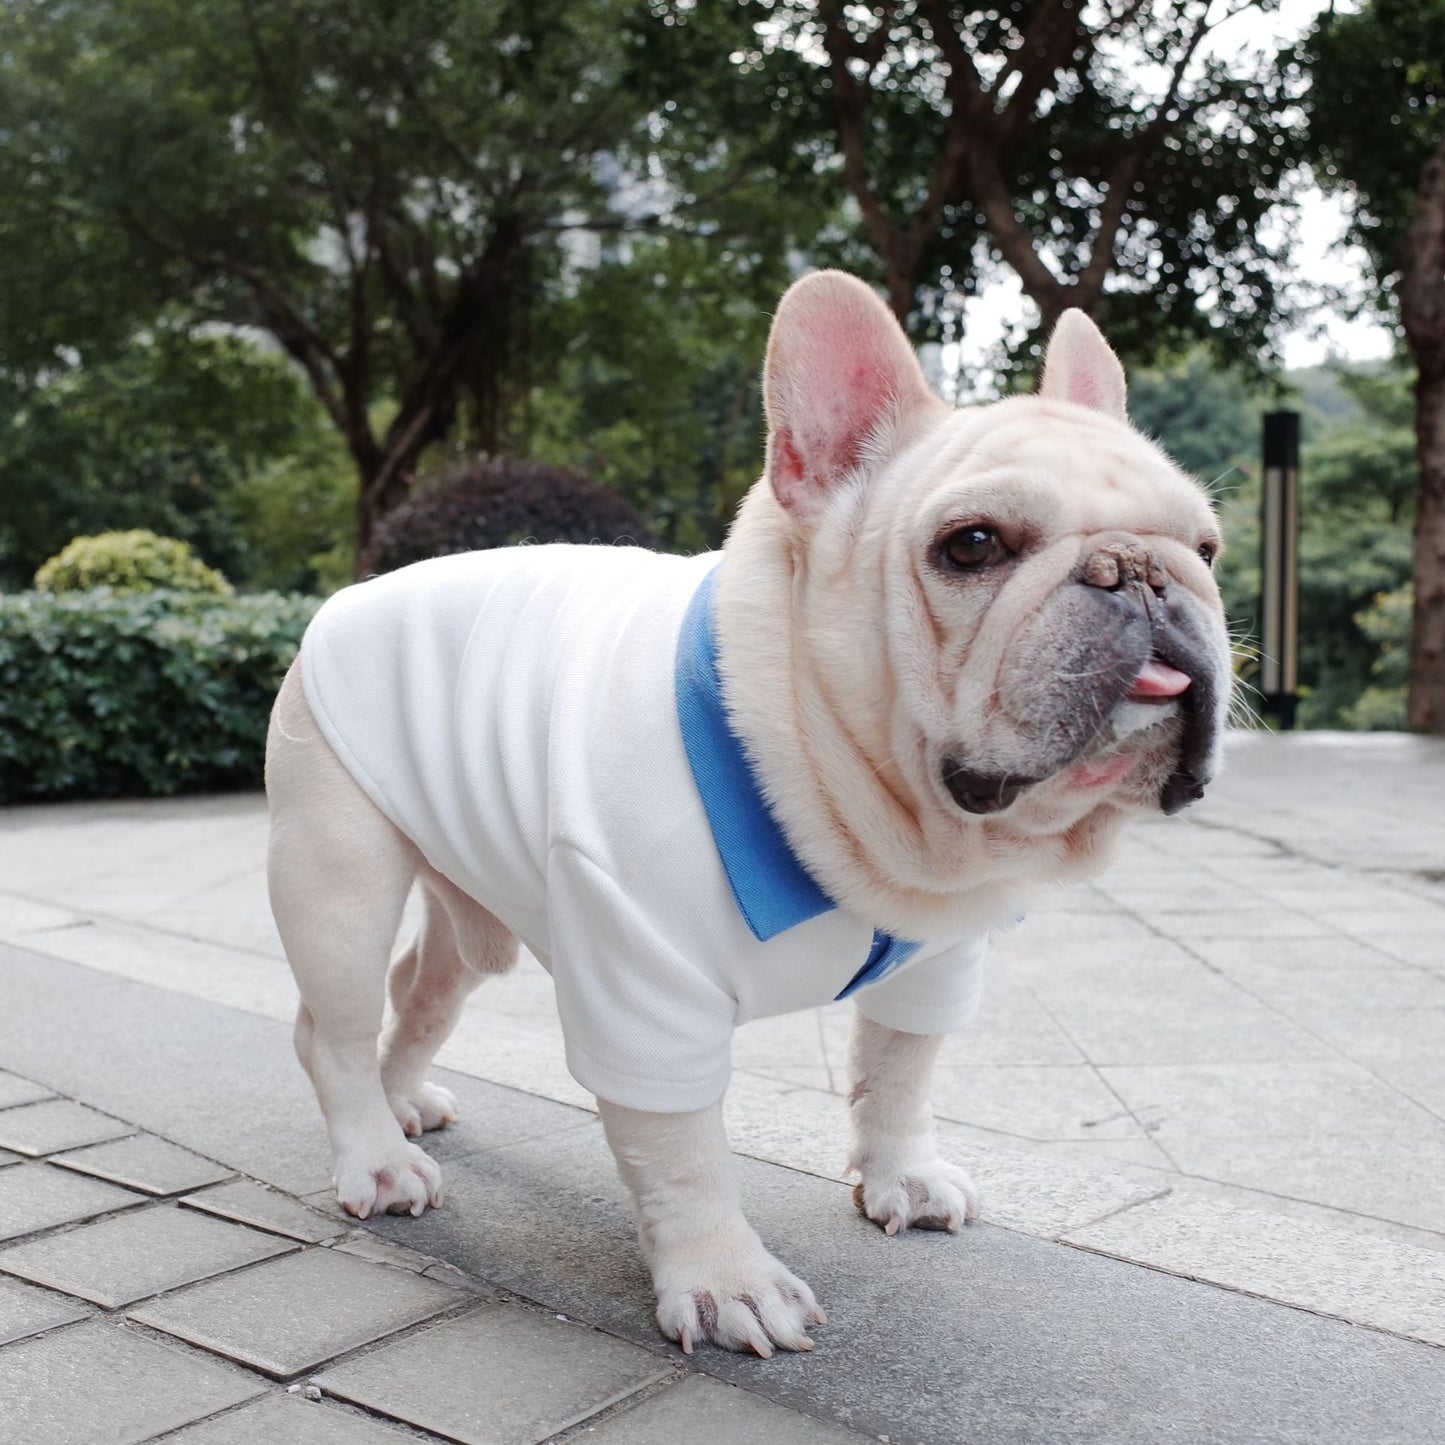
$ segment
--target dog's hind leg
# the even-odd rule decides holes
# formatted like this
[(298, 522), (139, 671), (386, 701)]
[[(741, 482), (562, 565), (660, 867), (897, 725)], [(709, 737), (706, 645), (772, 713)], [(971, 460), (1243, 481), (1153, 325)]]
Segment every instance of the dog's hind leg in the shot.
[(303, 694), (299, 662), (287, 676), (272, 716), (267, 752), (267, 784), (271, 816), (268, 875), (272, 909), (302, 997), (296, 1028), (297, 1053), (313, 1082), (327, 1125), (335, 1163), (338, 1201), (361, 1219), (381, 1211), (418, 1213), (440, 1202), (440, 1169), (423, 1151), (406, 1140), (383, 1091), (376, 1047), (384, 1013), (386, 971), (405, 901), (419, 863), (415, 849), (355, 784), (321, 735)]
[(426, 912), (418, 937), (391, 968), (388, 983), (394, 1014), (381, 1047), (381, 1077), (392, 1111), (408, 1136), (449, 1125), (458, 1115), (458, 1103), (450, 1091), (424, 1078), (428, 1064), (454, 1027), (467, 995), (486, 978), (507, 971), (517, 960), (517, 940), (506, 926), (440, 875), (424, 866), (421, 873)]

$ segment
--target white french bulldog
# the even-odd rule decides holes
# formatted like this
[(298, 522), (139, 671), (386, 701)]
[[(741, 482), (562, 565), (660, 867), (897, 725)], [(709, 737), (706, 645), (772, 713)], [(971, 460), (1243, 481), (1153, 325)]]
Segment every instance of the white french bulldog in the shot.
[[(938, 1155), (926, 1092), (941, 1037), (971, 1015), (987, 931), (1014, 919), (1029, 888), (1094, 873), (1129, 815), (1181, 809), (1212, 777), (1230, 688), (1229, 642), (1210, 565), (1221, 541), (1203, 491), (1126, 422), (1123, 370), (1083, 313), (1064, 313), (1048, 349), (1041, 393), (959, 412), (932, 395), (895, 320), (861, 281), (824, 271), (795, 284), (779, 305), (766, 358), (767, 462), (720, 553), (685, 560), (622, 547), (525, 547), (436, 559), (343, 591), (321, 608), (276, 704), (267, 754), (272, 907), (302, 995), (295, 1040), (327, 1118), (340, 1203), (359, 1218), (440, 1204), (439, 1168), (408, 1137), (452, 1122), (456, 1100), (423, 1076), (472, 987), (513, 965), (519, 936), (553, 974), (572, 1074), (596, 1094), (607, 1137), (635, 1201), (663, 1332), (689, 1352), (701, 1340), (758, 1353), (811, 1349), (807, 1326), (823, 1319), (811, 1290), (770, 1254), (743, 1215), (720, 1108), (735, 1024), (851, 996), (858, 1002), (851, 1101), (858, 1208), (884, 1228), (957, 1228), (977, 1212), (969, 1177)], [(427, 908), (419, 938), (387, 969), (407, 893), (419, 879)], [(378, 1048), (387, 983), (395, 1011)]]

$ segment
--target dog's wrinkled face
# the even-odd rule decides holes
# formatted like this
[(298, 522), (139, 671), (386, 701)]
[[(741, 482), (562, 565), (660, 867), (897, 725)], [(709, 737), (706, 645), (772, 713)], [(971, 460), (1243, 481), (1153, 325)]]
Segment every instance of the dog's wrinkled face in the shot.
[[(1229, 644), (1211, 564), (1221, 545), (1215, 516), (1202, 490), (1126, 422), (1123, 371), (1098, 332), (1080, 312), (1066, 313), (1051, 342), (1040, 394), (956, 412), (931, 396), (893, 319), (861, 284), (828, 272), (796, 286), (779, 311), (768, 363), (769, 478), (797, 533), (796, 616), (820, 693), (848, 717), (858, 746), (905, 807), (964, 820), (996, 819), (1015, 834), (1038, 835), (1063, 831), (1104, 803), (1123, 811), (1177, 811), (1201, 795), (1215, 768), (1230, 686)], [(856, 642), (882, 608), (887, 625), (877, 656), (861, 656)]]
[(1092, 806), (1102, 795), (1119, 805), (1177, 811), (1200, 794), (1212, 775), (1228, 688), (1228, 643), (1210, 564), (1221, 546), (1217, 526), (1203, 495), (1154, 448), (1116, 419), (1074, 405), (1031, 397), (984, 410), (950, 433), (929, 459), (922, 487), (898, 486), (909, 505), (907, 558), (895, 551), (891, 585), (929, 618), (928, 639), (896, 673), (900, 704), (912, 714), (926, 766), (953, 805), (978, 816), (1016, 807), (1025, 827), (1033, 792), (1040, 822)]

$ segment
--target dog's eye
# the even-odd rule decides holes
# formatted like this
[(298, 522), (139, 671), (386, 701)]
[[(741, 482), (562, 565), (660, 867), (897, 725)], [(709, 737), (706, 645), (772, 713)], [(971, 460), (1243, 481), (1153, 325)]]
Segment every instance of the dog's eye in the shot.
[(1197, 550), (1199, 555), (1206, 565), (1211, 568), (1217, 552), (1216, 546), (1211, 543), (1204, 543), (1199, 546)]
[(951, 566), (960, 570), (976, 570), (994, 565), (1004, 560), (1010, 554), (993, 526), (971, 525), (959, 529), (944, 538), (941, 548), (942, 555)]

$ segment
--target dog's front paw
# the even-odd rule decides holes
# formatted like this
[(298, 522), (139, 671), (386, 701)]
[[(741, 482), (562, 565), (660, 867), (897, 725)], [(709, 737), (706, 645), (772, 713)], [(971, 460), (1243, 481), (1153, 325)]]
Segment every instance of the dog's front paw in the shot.
[(428, 1082), (423, 1082), (410, 1089), (394, 1093), (388, 1092), (388, 1102), (397, 1121), (408, 1136), (415, 1137), (424, 1132), (440, 1129), (454, 1122), (459, 1117), (460, 1107), (456, 1098), (449, 1090)]
[(814, 1347), (806, 1332), (809, 1325), (827, 1322), (810, 1288), (754, 1239), (739, 1239), (653, 1264), (658, 1294), (657, 1320), (664, 1334), (691, 1355), (696, 1344), (708, 1342), (736, 1351), (750, 1351), (769, 1359), (776, 1348), (810, 1352)]
[(338, 1202), (345, 1211), (363, 1220), (377, 1213), (421, 1215), (427, 1206), (438, 1207), (442, 1201), (440, 1167), (421, 1149), (411, 1143), (403, 1143), (379, 1157), (374, 1154), (343, 1155), (338, 1159), (336, 1175)]
[(862, 1181), (853, 1188), (853, 1202), (864, 1215), (892, 1235), (908, 1227), (955, 1232), (978, 1216), (978, 1195), (969, 1175), (962, 1169), (938, 1158), (895, 1170), (864, 1167)]

